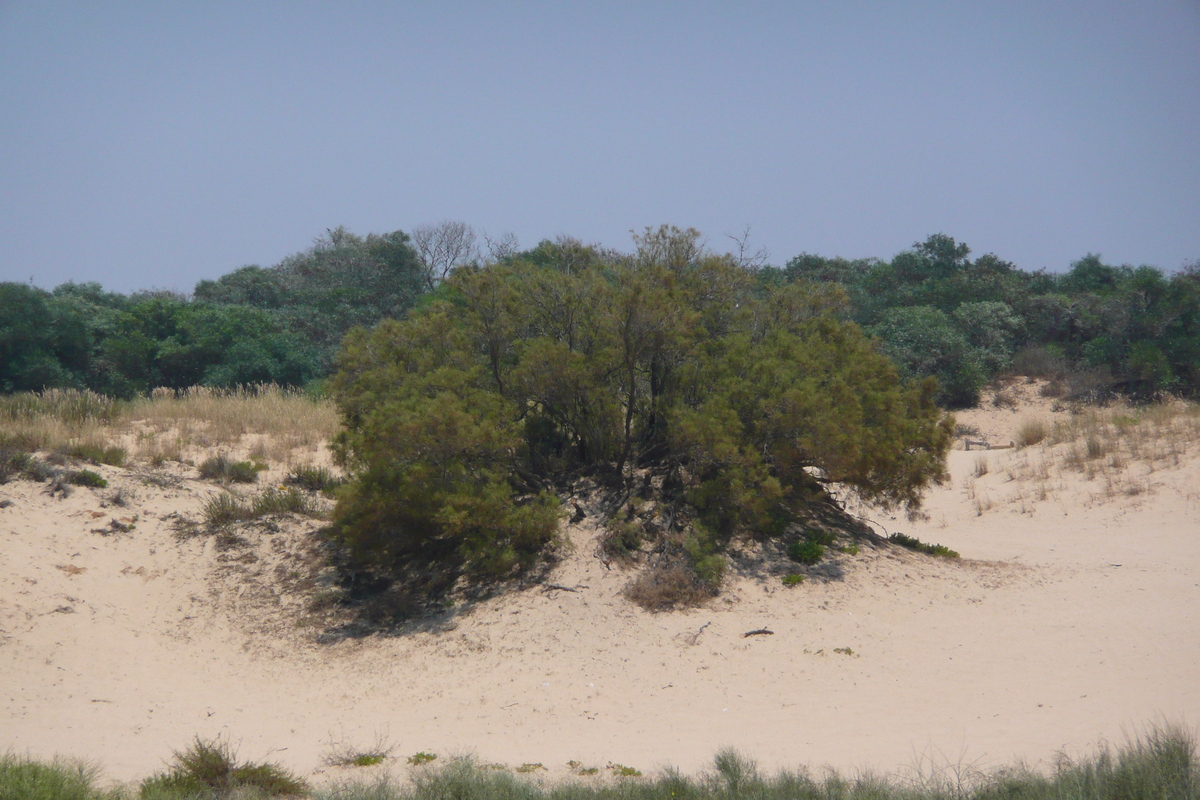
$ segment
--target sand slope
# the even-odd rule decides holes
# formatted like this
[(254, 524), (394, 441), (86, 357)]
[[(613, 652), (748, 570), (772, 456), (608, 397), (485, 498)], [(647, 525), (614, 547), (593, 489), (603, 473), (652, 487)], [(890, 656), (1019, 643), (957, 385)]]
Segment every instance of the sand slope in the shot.
[[(322, 760), (334, 744), (365, 747), (384, 736), (401, 756), (417, 752), (466, 753), (502, 763), (540, 762), (560, 773), (568, 759), (601, 767), (613, 761), (647, 770), (671, 763), (688, 771), (702, 768), (720, 746), (735, 746), (768, 766), (903, 768), (921, 757), (993, 767), (1017, 757), (1043, 763), (1062, 747), (1078, 752), (1158, 718), (1197, 724), (1200, 712), (1200, 460), (1157, 473), (1139, 495), (1105, 497), (1081, 478), (1061, 481), (1046, 500), (1005, 500), (1020, 482), (1005, 482), (1003, 464), (1028, 452), (989, 452), (989, 473), (971, 483), (979, 455), (955, 450), (951, 456), (952, 482), (930, 494), (928, 522), (873, 516), (878, 526), (954, 547), (964, 559), (947, 562), (888, 546), (837, 557), (839, 578), (786, 588), (777, 580), (740, 579), (708, 607), (672, 614), (646, 614), (619, 596), (628, 575), (593, 558), (593, 519), (569, 531), (576, 550), (550, 579), (578, 591), (535, 588), (449, 614), (429, 631), (318, 644), (301, 593), (287, 587), (313, 566), (308, 522), (250, 533), (248, 547), (222, 551), (209, 539), (175, 540), (168, 515), (192, 512), (215, 487), (186, 478), (173, 488), (144, 485), (132, 473), (103, 467), (98, 470), (137, 493), (131, 507), (101, 506), (112, 490), (77, 489), (69, 499), (48, 498), (37, 484), (16, 481), (0, 488), (13, 505), (0, 511), (0, 747), (47, 757), (58, 753), (97, 759), (118, 780), (146, 776), (194, 736), (229, 735), (245, 758), (276, 760), (307, 776), (331, 775)], [(1016, 421), (1012, 411), (972, 412), (998, 441)], [(93, 532), (134, 514), (138, 519), (129, 533)], [(967, 486), (992, 498), (992, 507), (980, 515)], [(742, 636), (764, 626), (774, 635)]]

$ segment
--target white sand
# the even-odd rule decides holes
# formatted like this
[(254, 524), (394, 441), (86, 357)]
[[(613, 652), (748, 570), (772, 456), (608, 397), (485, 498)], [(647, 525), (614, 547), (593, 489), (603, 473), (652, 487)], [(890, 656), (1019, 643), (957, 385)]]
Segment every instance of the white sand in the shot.
[[(974, 482), (994, 506), (980, 515), (966, 491), (978, 454), (952, 452), (953, 481), (929, 495), (927, 523), (874, 516), (882, 526), (955, 548), (963, 560), (934, 559), (892, 547), (839, 556), (843, 579), (785, 588), (778, 580), (740, 579), (706, 608), (667, 614), (645, 613), (619, 596), (628, 576), (593, 559), (591, 520), (570, 532), (577, 549), (551, 579), (579, 591), (533, 589), (490, 601), (453, 618), (448, 630), (316, 645), (311, 628), (296, 627), (303, 599), (250, 580), (256, 570), (276, 577), (303, 566), (306, 525), (255, 535), (257, 562), (232, 562), (208, 540), (175, 541), (165, 515), (194, 512), (212, 486), (188, 480), (178, 490), (144, 486), (122, 470), (98, 468), (116, 484), (136, 487), (137, 501), (128, 510), (99, 505), (111, 491), (78, 489), (66, 500), (51, 499), (29, 481), (0, 487), (15, 504), (0, 514), (0, 748), (45, 757), (61, 754), (92, 759), (120, 781), (147, 776), (195, 736), (228, 735), (244, 758), (274, 760), (318, 781), (337, 772), (322, 764), (333, 743), (365, 748), (384, 736), (398, 755), (472, 753), (489, 762), (540, 762), (560, 774), (566, 761), (699, 770), (721, 746), (734, 746), (766, 766), (902, 769), (922, 759), (990, 767), (1019, 758), (1044, 765), (1060, 748), (1083, 753), (1101, 740), (1120, 741), (1148, 721), (1200, 722), (1200, 457), (1146, 477), (1147, 492), (1109, 497), (1099, 479), (1063, 478), (1040, 503), (1026, 482), (1006, 482), (1003, 466), (1031, 451), (991, 451), (988, 474)], [(988, 410), (961, 415), (1003, 442), (1024, 413), (1049, 414), (1046, 403), (1017, 412)], [(103, 535), (91, 530), (139, 514), (131, 533)], [(743, 638), (743, 632), (765, 627), (775, 634)]]

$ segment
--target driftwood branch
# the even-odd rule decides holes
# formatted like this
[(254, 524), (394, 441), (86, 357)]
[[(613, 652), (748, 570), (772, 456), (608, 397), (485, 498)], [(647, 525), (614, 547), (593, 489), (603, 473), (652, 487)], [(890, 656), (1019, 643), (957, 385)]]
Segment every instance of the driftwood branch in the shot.
[(753, 630), (747, 632), (743, 634), (743, 638), (759, 635), (774, 635), (774, 631), (764, 628)]
[(695, 633), (689, 634), (686, 637), (686, 641), (689, 646), (695, 646), (698, 642), (699, 638), (704, 631), (712, 623), (710, 621), (701, 626)]

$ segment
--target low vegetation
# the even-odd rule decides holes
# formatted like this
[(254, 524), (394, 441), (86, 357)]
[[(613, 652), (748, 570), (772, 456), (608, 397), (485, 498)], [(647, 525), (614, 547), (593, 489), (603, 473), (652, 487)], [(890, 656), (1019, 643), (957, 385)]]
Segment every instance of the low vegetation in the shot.
[(888, 536), (888, 541), (914, 551), (923, 553), (928, 555), (956, 559), (960, 557), (959, 553), (941, 544), (933, 544), (922, 542), (917, 538), (901, 533), (894, 533)]
[(1000, 505), (1031, 506), (1068, 492), (1083, 492), (1093, 500), (1102, 501), (1119, 497), (1134, 497), (1152, 491), (1159, 475), (1181, 467), (1200, 450), (1200, 405), (1178, 400), (1137, 406), (1117, 404), (1107, 407), (1079, 407), (1056, 422), (1037, 421), (1038, 440), (1014, 452), (997, 458), (993, 472), (999, 474), (1005, 486), (985, 485), (978, 474), (968, 478), (965, 488), (979, 515)]
[(322, 508), (304, 493), (293, 489), (268, 489), (246, 499), (230, 492), (222, 492), (212, 496), (203, 503), (201, 512), (204, 524), (210, 530), (215, 531), (236, 523), (257, 520), (271, 515), (288, 514), (316, 517), (323, 513)]
[(150, 396), (126, 401), (116, 400), (86, 390), (64, 389), (0, 396), (0, 463), (16, 454), (41, 452), (79, 461), (122, 467), (132, 458), (158, 467), (169, 461), (182, 462), (191, 454), (219, 448), (228, 451), (239, 449), (251, 455), (250, 461), (236, 461), (224, 455), (209, 479), (225, 481), (253, 480), (250, 467), (268, 460), (286, 463), (315, 451), (334, 436), (340, 422), (333, 401), (268, 384), (222, 390), (200, 387), (178, 391), (156, 390)]
[(230, 744), (223, 739), (205, 740), (197, 737), (187, 749), (174, 752), (174, 760), (166, 771), (141, 782), (139, 795), (142, 800), (172, 800), (176, 798), (293, 797), (308, 793), (308, 788), (304, 781), (277, 765), (262, 763), (239, 763)]
[[(270, 764), (239, 763), (227, 742), (196, 739), (164, 772), (127, 787), (98, 788), (98, 769), (61, 761), (44, 762), (12, 755), (0, 756), (0, 800), (221, 800), (237, 798), (301, 797), (317, 800), (493, 800), (498, 797), (525, 800), (807, 800), (1001, 800), (1195, 800), (1200, 797), (1200, 765), (1192, 736), (1179, 728), (1155, 729), (1115, 750), (1107, 748), (1077, 760), (1061, 757), (1047, 775), (1020, 765), (985, 772), (957, 767), (902, 778), (865, 773), (850, 777), (827, 769), (818, 777), (805, 768), (765, 774), (753, 761), (729, 749), (716, 754), (711, 770), (694, 777), (669, 769), (648, 778), (634, 767), (611, 763), (602, 771), (573, 760), (568, 766), (575, 777), (566, 782), (548, 784), (468, 759), (453, 759), (438, 767), (432, 758), (410, 758), (411, 780), (402, 783), (385, 774), (365, 781), (350, 780), (314, 790), (283, 768)], [(545, 769), (541, 764), (530, 763), (514, 768), (517, 773), (533, 775)]]
[(268, 468), (266, 464), (261, 462), (241, 461), (234, 461), (223, 454), (219, 454), (202, 462), (199, 467), (199, 474), (202, 479), (215, 481), (223, 483), (255, 483), (258, 479), (258, 474)]

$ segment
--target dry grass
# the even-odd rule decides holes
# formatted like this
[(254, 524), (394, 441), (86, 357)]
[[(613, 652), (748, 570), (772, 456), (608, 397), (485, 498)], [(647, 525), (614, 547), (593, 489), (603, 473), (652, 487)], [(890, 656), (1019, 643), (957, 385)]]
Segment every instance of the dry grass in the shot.
[[(1083, 492), (1089, 500), (1102, 501), (1151, 493), (1156, 485), (1154, 473), (1177, 469), (1200, 456), (1200, 405), (1178, 401), (1158, 405), (1084, 410), (1052, 425), (1038, 421), (1025, 421), (1017, 434), (1021, 449), (991, 470), (1013, 487), (1000, 502), (1018, 505), (1022, 511), (1031, 509), (1034, 504), (1059, 497), (1070, 490)], [(963, 488), (980, 515), (996, 505), (979, 482), (981, 475), (978, 463)]]
[(57, 390), (0, 397), (0, 440), (19, 443), (25, 450), (67, 452), (76, 449), (125, 448), (134, 459), (160, 465), (166, 461), (182, 461), (190, 454), (217, 447), (278, 463), (307, 462), (337, 432), (339, 421), (335, 404), (329, 399), (314, 399), (301, 392), (268, 385), (222, 390), (198, 387), (179, 392), (159, 388), (149, 397), (126, 402), (116, 401), (88, 391)]
[(1022, 422), (1017, 432), (1015, 443), (1018, 448), (1024, 448), (1038, 444), (1045, 440), (1048, 434), (1048, 429), (1046, 423), (1039, 419), (1030, 419)]

